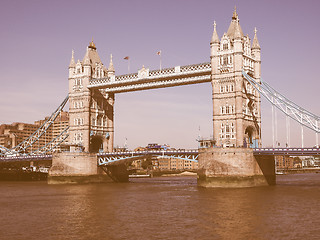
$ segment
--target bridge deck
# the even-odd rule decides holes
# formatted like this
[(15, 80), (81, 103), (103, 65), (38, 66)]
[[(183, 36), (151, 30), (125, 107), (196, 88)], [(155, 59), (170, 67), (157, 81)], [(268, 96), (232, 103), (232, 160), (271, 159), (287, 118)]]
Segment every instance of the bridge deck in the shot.
[(183, 66), (177, 66), (173, 68), (165, 68), (167, 69), (149, 71), (149, 69), (142, 68), (138, 73), (117, 76), (97, 79), (92, 79), (89, 84), (88, 88), (93, 89), (104, 89), (108, 92), (118, 93), (159, 88), (171, 87), (183, 85), (202, 83), (211, 81), (211, 67), (210, 63), (202, 63), (198, 64)]
[[(173, 150), (161, 151), (157, 150), (151, 151), (136, 151), (120, 152), (102, 153), (98, 153), (97, 156), (99, 158), (103, 158), (107, 157), (110, 158), (114, 157), (120, 158), (118, 157), (126, 158), (145, 155), (145, 156), (150, 155), (161, 156), (195, 156), (199, 153), (198, 149), (189, 149), (187, 150)], [(278, 155), (299, 156), (311, 156), (320, 155), (320, 148), (254, 148), (253, 151), (254, 155)], [(47, 160), (51, 160), (53, 156), (49, 154), (47, 155), (28, 155), (12, 156), (0, 157), (0, 162), (28, 161)]]

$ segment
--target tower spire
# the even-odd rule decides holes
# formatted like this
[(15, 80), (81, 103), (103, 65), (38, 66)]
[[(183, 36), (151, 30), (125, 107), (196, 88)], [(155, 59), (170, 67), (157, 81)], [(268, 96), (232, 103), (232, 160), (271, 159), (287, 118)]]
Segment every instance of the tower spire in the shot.
[(236, 7), (235, 5), (233, 14), (232, 19), (237, 20), (238, 19), (238, 15), (236, 11)]
[(89, 48), (96, 50), (96, 47), (93, 41), (93, 37), (92, 36), (92, 40), (89, 44)]
[(232, 17), (232, 19), (228, 29), (227, 34), (231, 39), (232, 40), (236, 39), (235, 38), (236, 32), (237, 31), (239, 30), (241, 37), (241, 39), (244, 35), (241, 27), (239, 21), (239, 17), (236, 11), (236, 7), (235, 7)]
[(214, 29), (211, 41), (210, 43), (219, 43), (219, 39), (216, 29), (216, 24), (215, 20), (213, 24), (214, 28)]
[(75, 67), (74, 53), (74, 50), (72, 50), (72, 56), (69, 66), (69, 68)]
[(254, 32), (255, 33), (252, 45), (252, 49), (261, 49), (258, 41), (257, 34), (257, 30), (255, 27)]
[(113, 57), (111, 53), (110, 56), (110, 61), (108, 69), (109, 72), (115, 72), (114, 66), (113, 63)]

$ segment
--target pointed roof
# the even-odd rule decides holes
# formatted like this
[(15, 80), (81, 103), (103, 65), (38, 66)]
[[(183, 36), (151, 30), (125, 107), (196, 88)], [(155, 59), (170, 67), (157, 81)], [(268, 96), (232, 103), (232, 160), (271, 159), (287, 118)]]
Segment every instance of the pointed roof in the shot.
[(100, 58), (97, 52), (96, 47), (93, 41), (92, 40), (89, 44), (89, 47), (88, 45), (87, 50), (82, 62), (83, 62), (84, 65), (88, 65), (88, 64), (92, 66), (93, 67), (95, 67), (96, 63), (102, 63)]
[(211, 43), (219, 43), (219, 39), (216, 29), (216, 23), (214, 20), (214, 25), (213, 23), (214, 29), (213, 34), (211, 40), (210, 44)]
[(240, 41), (243, 36), (244, 36), (243, 33), (241, 35), (240, 25), (238, 21), (235, 25), (234, 35), (234, 39), (240, 39)]
[(72, 68), (76, 66), (75, 64), (74, 55), (74, 50), (72, 50), (72, 56), (69, 66), (69, 68)]
[(110, 57), (110, 61), (108, 71), (112, 72), (116, 72), (115, 71), (113, 63), (113, 59), (112, 61), (113, 58), (111, 53)]
[(92, 40), (89, 45), (89, 48), (95, 49), (96, 51), (96, 47), (93, 41), (93, 37)]
[(254, 31), (255, 33), (252, 45), (252, 49), (261, 49), (258, 41), (257, 34), (257, 30), (256, 27)]
[(84, 57), (82, 62), (83, 62), (84, 65), (90, 65), (89, 49), (89, 48), (88, 46), (86, 52), (86, 53)]
[[(228, 37), (232, 40), (234, 40), (236, 31), (239, 38), (239, 34), (240, 32), (241, 39), (244, 35), (242, 29), (239, 23), (239, 19), (238, 15), (236, 11), (236, 6), (233, 13), (232, 19), (227, 32)], [(238, 32), (239, 30), (239, 33)]]

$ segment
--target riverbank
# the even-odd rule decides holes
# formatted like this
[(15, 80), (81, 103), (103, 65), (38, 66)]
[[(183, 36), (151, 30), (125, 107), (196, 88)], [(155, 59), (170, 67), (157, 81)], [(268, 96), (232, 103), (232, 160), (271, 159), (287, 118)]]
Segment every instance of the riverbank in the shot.
[(277, 172), (285, 174), (295, 174), (312, 173), (319, 173), (320, 175), (320, 168), (300, 168), (298, 169), (286, 169), (280, 170), (280, 168)]

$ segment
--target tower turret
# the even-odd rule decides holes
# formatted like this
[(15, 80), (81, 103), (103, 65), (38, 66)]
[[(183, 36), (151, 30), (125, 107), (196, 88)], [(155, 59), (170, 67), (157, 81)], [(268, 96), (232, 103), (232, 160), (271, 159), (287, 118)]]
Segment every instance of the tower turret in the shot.
[(254, 38), (252, 44), (252, 54), (255, 60), (256, 60), (254, 64), (254, 76), (256, 79), (260, 79), (261, 65), (261, 49), (260, 45), (258, 41), (257, 34), (257, 30), (255, 27), (254, 32)]
[(74, 54), (74, 50), (72, 50), (72, 55), (71, 60), (69, 66), (69, 78), (72, 77), (75, 71), (76, 63), (75, 65)]
[(84, 74), (88, 76), (91, 76), (91, 67), (89, 53), (89, 47), (87, 47), (86, 53), (84, 57), (82, 63), (83, 61), (84, 70)]
[(254, 32), (254, 38), (252, 44), (252, 49), (259, 49), (260, 51), (260, 48), (261, 50), (260, 45), (258, 41), (257, 34), (257, 30), (255, 27)]
[(218, 62), (219, 64), (218, 56), (218, 52), (220, 41), (219, 42), (219, 37), (217, 33), (216, 26), (216, 22), (214, 21), (213, 27), (214, 25), (214, 30), (212, 36), (210, 44), (211, 52), (211, 60), (212, 74), (217, 74), (218, 68)]
[(243, 34), (241, 34), (239, 21), (238, 18), (236, 24), (235, 22), (234, 37), (234, 51), (235, 55), (234, 58), (234, 63), (235, 71), (237, 72), (241, 72), (242, 70), (242, 65), (243, 45), (242, 40)]
[(115, 72), (114, 66), (113, 63), (113, 57), (111, 53), (110, 56), (110, 61), (108, 69), (108, 77), (113, 76), (114, 76)]

